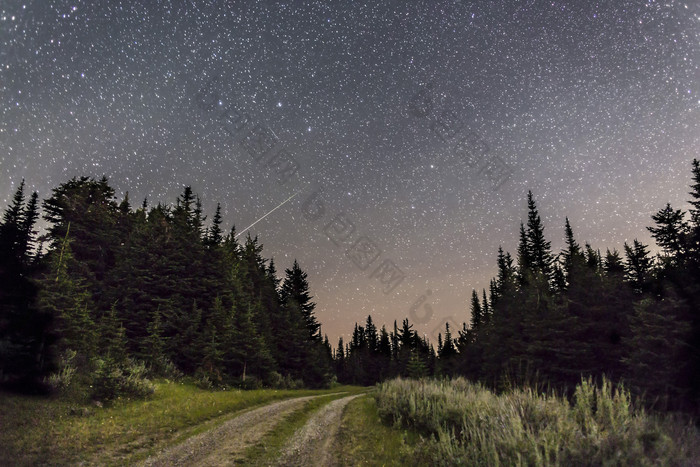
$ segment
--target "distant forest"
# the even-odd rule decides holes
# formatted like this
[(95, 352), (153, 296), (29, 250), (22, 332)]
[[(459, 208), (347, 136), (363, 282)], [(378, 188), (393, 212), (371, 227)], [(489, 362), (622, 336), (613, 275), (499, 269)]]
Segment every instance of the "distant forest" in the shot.
[[(622, 250), (602, 252), (577, 241), (567, 218), (564, 227), (566, 249), (553, 252), (532, 193), (528, 193), (527, 223), (521, 223), (516, 257), (498, 248), (498, 276), (491, 280), (489, 290), (471, 292), (470, 322), (457, 329), (446, 328), (435, 344), (418, 335), (409, 320), (378, 328), (371, 318), (355, 326), (350, 341), (331, 346), (316, 317), (307, 275), (296, 261), (279, 280), (273, 259), (264, 259), (259, 240), (248, 235), (239, 243), (235, 229), (224, 231), (219, 205), (208, 223), (199, 198), (186, 186), (174, 205), (132, 206), (128, 195), (119, 203), (107, 179), (74, 178), (58, 186), (40, 206), (37, 193), (27, 194), (22, 180), (0, 223), (0, 384), (24, 391), (62, 391), (72, 387), (91, 388), (93, 397), (104, 399), (137, 392), (139, 377), (191, 377), (207, 387), (226, 386), (319, 387), (338, 382), (369, 385), (398, 375), (414, 377), (462, 375), (500, 390), (526, 384), (568, 392), (585, 376), (620, 381), (649, 404), (660, 409), (697, 410), (700, 388), (700, 165), (693, 160), (689, 213), (667, 206), (651, 216), (654, 226), (648, 228), (662, 252), (652, 257), (647, 246), (636, 240)], [(39, 236), (35, 229), (41, 214), (49, 226), (45, 235)]]

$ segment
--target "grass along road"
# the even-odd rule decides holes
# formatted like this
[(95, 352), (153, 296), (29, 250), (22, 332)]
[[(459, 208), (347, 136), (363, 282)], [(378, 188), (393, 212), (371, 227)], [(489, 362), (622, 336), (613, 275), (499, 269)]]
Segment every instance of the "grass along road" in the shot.
[(286, 399), (343, 392), (354, 394), (364, 392), (365, 388), (342, 386), (327, 390), (279, 390), (267, 389), (244, 391), (212, 391), (200, 389), (190, 384), (161, 381), (156, 383), (155, 395), (146, 400), (119, 400), (109, 407), (99, 408), (87, 403), (54, 398), (22, 396), (0, 392), (0, 459), (3, 463), (11, 459), (12, 465), (133, 465), (201, 433), (215, 429), (237, 415), (249, 410)]

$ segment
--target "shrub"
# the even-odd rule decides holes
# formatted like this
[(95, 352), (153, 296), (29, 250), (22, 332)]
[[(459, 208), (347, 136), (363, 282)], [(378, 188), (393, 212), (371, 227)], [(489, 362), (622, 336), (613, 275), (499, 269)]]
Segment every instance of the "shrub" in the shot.
[(96, 400), (101, 401), (110, 401), (122, 397), (129, 397), (142, 398), (150, 395), (154, 392), (155, 387), (146, 377), (147, 370), (145, 366), (142, 362), (137, 362), (132, 360), (128, 360), (123, 363), (118, 363), (109, 357), (104, 359), (98, 359), (94, 360), (95, 368), (93, 379), (91, 386), (92, 390), (91, 397)]
[(210, 390), (214, 389), (216, 385), (212, 379), (210, 373), (206, 371), (201, 367), (197, 369), (194, 375), (194, 384), (201, 389)]
[(573, 404), (551, 394), (540, 394), (528, 389), (497, 395), (480, 386), (459, 378), (454, 380), (437, 381), (395, 380), (381, 384), (375, 396), (380, 416), (387, 422), (414, 429), (425, 438), (415, 449), (413, 461), (418, 464), (447, 465), (690, 465), (698, 458), (699, 437), (695, 428), (690, 425), (650, 416), (640, 409), (633, 409), (628, 391), (604, 381), (599, 388), (589, 380), (583, 380), (576, 389)]
[(245, 390), (256, 389), (262, 389), (263, 385), (261, 380), (253, 376), (248, 376), (244, 379), (240, 378), (236, 378), (232, 380), (232, 385), (237, 388)]
[(160, 356), (148, 363), (148, 376), (153, 378), (158, 377), (165, 378), (174, 381), (181, 381), (184, 375), (168, 357)]
[(68, 348), (59, 358), (58, 367), (57, 371), (44, 378), (44, 383), (49, 387), (52, 392), (65, 393), (71, 385), (72, 385), (76, 371), (76, 367), (74, 363), (77, 352)]

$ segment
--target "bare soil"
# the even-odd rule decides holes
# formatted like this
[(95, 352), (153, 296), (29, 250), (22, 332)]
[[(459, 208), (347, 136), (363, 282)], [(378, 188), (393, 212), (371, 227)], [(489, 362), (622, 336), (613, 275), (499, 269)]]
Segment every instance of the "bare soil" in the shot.
[(172, 447), (140, 464), (144, 466), (211, 466), (232, 465), (243, 459), (242, 455), (245, 449), (255, 444), (274, 428), (285, 416), (301, 408), (308, 400), (324, 396), (322, 395), (296, 398), (273, 403), (235, 416), (216, 428), (189, 438), (181, 444)]
[(308, 422), (293, 435), (277, 462), (277, 466), (333, 466), (338, 465), (333, 445), (336, 440), (344, 408), (351, 400), (362, 395), (354, 395), (335, 400), (324, 406), (310, 418)]

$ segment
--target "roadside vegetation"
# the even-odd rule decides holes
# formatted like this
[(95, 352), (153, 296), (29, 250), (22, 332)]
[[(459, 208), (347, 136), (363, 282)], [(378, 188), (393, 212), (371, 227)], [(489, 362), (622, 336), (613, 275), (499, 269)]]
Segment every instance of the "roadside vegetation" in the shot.
[(415, 431), (406, 429), (399, 426), (386, 426), (379, 417), (375, 398), (370, 396), (355, 399), (348, 404), (344, 413), (335, 448), (341, 465), (377, 465), (386, 466), (413, 465), (412, 458), (414, 447), (420, 439)]
[(324, 390), (279, 390), (269, 389), (247, 390), (206, 390), (189, 383), (176, 383), (162, 380), (154, 382), (154, 394), (145, 400), (116, 399), (109, 406), (101, 407), (94, 404), (75, 402), (63, 397), (52, 398), (1, 393), (0, 418), (2, 425), (0, 432), (0, 459), (11, 460), (14, 465), (74, 465), (81, 462), (96, 465), (124, 465), (142, 459), (199, 432), (214, 428), (237, 412), (287, 398), (342, 392), (349, 395), (365, 389), (356, 387), (340, 386)]
[(576, 388), (572, 401), (550, 394), (540, 394), (528, 389), (518, 389), (499, 395), (461, 378), (450, 380), (415, 380), (397, 379), (380, 384), (375, 397), (379, 415), (387, 424), (416, 431), (424, 438), (411, 453), (411, 463), (417, 465), (562, 465), (696, 465), (700, 457), (700, 437), (695, 427), (678, 419), (651, 415), (631, 403), (630, 394), (623, 388), (615, 388), (605, 379), (600, 387), (584, 379)]

